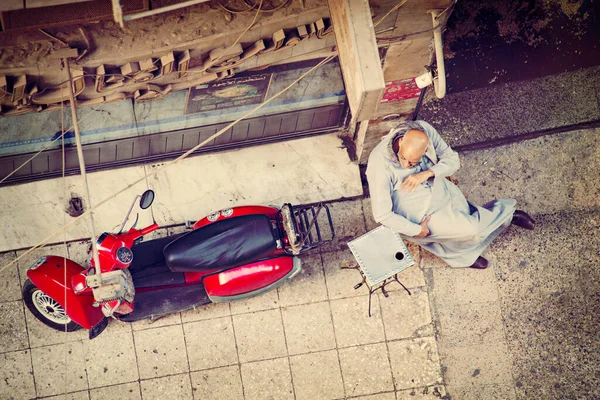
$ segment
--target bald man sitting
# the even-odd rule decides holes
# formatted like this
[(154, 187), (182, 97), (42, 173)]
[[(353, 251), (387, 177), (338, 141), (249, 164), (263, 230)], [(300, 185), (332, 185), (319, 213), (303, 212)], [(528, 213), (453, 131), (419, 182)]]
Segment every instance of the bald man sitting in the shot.
[(467, 201), (458, 187), (445, 178), (457, 171), (460, 166), (458, 154), (450, 148), (431, 125), (424, 121), (404, 122), (390, 131), (375, 148), (370, 155), (366, 172), (371, 196), (373, 215), (376, 221), (403, 235), (407, 239), (416, 243), (444, 260), (452, 267), (469, 267), (483, 269), (488, 266), (488, 261), (480, 255), (495, 237), (511, 224), (527, 229), (534, 230), (534, 221), (525, 212), (515, 209), (516, 201), (512, 199), (494, 200), (481, 207)]

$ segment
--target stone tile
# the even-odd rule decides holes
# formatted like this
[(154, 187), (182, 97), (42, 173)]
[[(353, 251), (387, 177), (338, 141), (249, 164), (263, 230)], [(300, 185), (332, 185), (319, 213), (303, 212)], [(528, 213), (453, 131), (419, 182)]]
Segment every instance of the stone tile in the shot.
[(390, 292), (387, 298), (380, 293), (378, 296), (380, 301), (384, 326), (387, 340), (401, 339), (419, 336), (432, 336), (434, 332), (429, 303), (428, 293), (424, 290), (418, 289), (413, 289), (411, 297), (404, 290), (400, 291)]
[(366, 285), (362, 285), (359, 289), (355, 290), (354, 286), (362, 281), (362, 278), (359, 271), (351, 269), (341, 269), (342, 265), (347, 264), (352, 265), (356, 263), (353, 255), (347, 247), (344, 251), (332, 252), (322, 254), (323, 264), (329, 299), (337, 299), (368, 294), (368, 290)]
[(31, 357), (29, 350), (0, 354), (0, 398), (7, 399), (13, 398), (16, 399), (25, 399), (34, 398), (36, 394), (35, 389)]
[(77, 341), (82, 340), (88, 340), (89, 336), (88, 331), (84, 329), (66, 333), (64, 332), (57, 331), (45, 325), (36, 318), (30, 313), (29, 309), (25, 309), (25, 316), (27, 327), (27, 331), (31, 348)]
[(181, 319), (183, 323), (210, 319), (223, 317), (231, 315), (229, 303), (213, 303), (203, 306), (199, 307), (194, 310), (190, 310), (181, 312)]
[(394, 389), (391, 371), (389, 367), (387, 351), (385, 343), (369, 345), (340, 349), (339, 354), (341, 365), (342, 375), (344, 379), (345, 391), (347, 396), (355, 396), (371, 394), (389, 391)]
[(180, 400), (190, 400), (193, 398), (189, 373), (184, 373), (186, 374), (175, 375), (147, 380), (143, 380), (140, 382), (143, 400), (162, 400), (168, 398)]
[(181, 318), (180, 313), (176, 313), (167, 315), (154, 320), (148, 319), (132, 322), (131, 326), (134, 331), (138, 331), (142, 330), (174, 325), (181, 324)]
[(290, 307), (286, 307), (282, 308), (282, 313), (289, 354), (297, 354), (332, 349), (336, 347), (336, 343), (330, 311), (329, 302), (323, 302)]
[(279, 294), (279, 298), (281, 306), (288, 306), (322, 301), (327, 299), (327, 289), (324, 276), (321, 256), (317, 253), (306, 255), (301, 257), (303, 271), (291, 281), (288, 281), (278, 288)]
[(192, 387), (195, 400), (243, 400), (244, 398), (239, 366), (233, 366), (207, 370), (191, 373)]
[(92, 340), (87, 340), (83, 341), (90, 388), (94, 388), (118, 384), (135, 381), (139, 378), (136, 363), (136, 358), (132, 333), (127, 331), (127, 333), (108, 335), (101, 335)]
[(344, 398), (344, 389), (337, 352), (334, 350), (330, 351), (294, 356), (290, 357), (290, 363), (295, 391), (296, 400), (329, 399)]
[[(417, 388), (400, 391), (396, 393), (397, 400), (436, 400), (441, 398), (444, 399), (448, 398), (444, 396), (447, 395), (445, 387), (442, 385), (429, 386), (431, 387)], [(481, 397), (480, 399), (501, 399), (492, 397), (490, 398)], [(455, 397), (458, 399), (462, 400), (462, 397)]]
[[(329, 203), (328, 205), (334, 226), (335, 234), (335, 239), (331, 242), (321, 246), (321, 252), (337, 251), (347, 249), (346, 243), (365, 233), (366, 229), (361, 200), (351, 200)], [(330, 235), (329, 229), (323, 225), (321, 228), (324, 236)]]
[(110, 318), (109, 323), (107, 327), (104, 332), (102, 332), (101, 336), (109, 336), (117, 334), (124, 334), (132, 332), (132, 323), (120, 321), (115, 319)]
[(498, 300), (498, 292), (495, 283), (495, 276), (492, 268), (488, 268), (484, 270), (480, 270), (468, 268), (449, 268), (445, 269), (433, 269), (433, 285), (432, 289), (434, 301), (438, 304), (464, 304), (484, 302), (493, 302)]
[(233, 316), (233, 320), (240, 362), (246, 362), (286, 356), (287, 352), (280, 310), (277, 309)]
[(371, 317), (368, 316), (368, 296), (363, 296), (331, 301), (331, 308), (337, 343), (340, 348), (345, 347), (373, 343), (385, 341), (384, 329), (379, 306), (379, 301), (377, 296), (372, 296), (372, 300)]
[(67, 244), (68, 259), (74, 261), (82, 266), (86, 265), (88, 258), (88, 252), (90, 241), (88, 240), (81, 241), (73, 242)]
[(371, 204), (371, 197), (367, 197), (362, 199), (362, 201), (364, 216), (366, 224), (366, 231), (370, 231), (380, 226), (380, 224), (375, 221), (373, 217), (372, 209)]
[[(0, 273), (0, 302), (16, 301), (21, 299), (21, 289), (19, 276), (18, 265), (15, 264), (1, 272)], [(8, 252), (6, 253), (0, 254), (0, 269), (16, 258), (15, 252)]]
[(386, 393), (381, 393), (373, 395), (361, 396), (351, 398), (354, 400), (396, 400), (396, 396), (394, 392), (388, 392)]
[(442, 379), (438, 351), (436, 343), (433, 337), (415, 339), (391, 342), (388, 343), (389, 351), (396, 389), (399, 390), (433, 385), (441, 383)]
[(63, 394), (58, 395), (49, 397), (45, 397), (44, 400), (90, 400), (89, 393), (86, 389), (86, 391), (82, 391)]
[[(401, 272), (398, 276), (399, 281), (405, 286), (410, 289), (425, 286), (424, 272), (420, 267), (418, 262), (415, 262), (415, 265)], [(403, 287), (397, 283), (392, 283), (385, 287), (389, 291), (406, 291)]]
[(504, 340), (504, 332), (500, 307), (498, 303), (471, 303), (473, 304), (455, 305), (437, 304), (437, 315), (439, 319), (439, 338), (448, 346), (458, 346), (479, 345), (485, 343), (493, 343)]
[(231, 318), (230, 316), (221, 318), (183, 324), (190, 368), (193, 371), (230, 365), (238, 363), (238, 359), (235, 340)]
[(141, 400), (141, 395), (139, 382), (135, 382), (131, 383), (123, 384), (94, 389), (90, 390), (90, 400), (112, 400), (116, 399), (123, 400)]
[(245, 400), (264, 400), (267, 393), (269, 399), (276, 400), (294, 399), (294, 392), (291, 379), (289, 363), (287, 358), (279, 358), (277, 359), (249, 363), (241, 365), (241, 373), (245, 396)]
[(145, 379), (150, 378), (181, 373), (188, 371), (188, 362), (185, 345), (183, 329), (181, 324), (153, 329), (148, 329), (134, 332), (134, 338), (139, 370), (141, 379)]
[(434, 255), (428, 251), (423, 249), (420, 249), (421, 264), (422, 268), (439, 268), (437, 269), (452, 268), (447, 263), (440, 258)]
[(3, 318), (0, 318), (0, 343), (2, 343), (2, 351), (5, 352), (14, 351), (24, 349), (29, 347), (29, 345), (26, 328), (24, 309), (24, 305), (22, 301), (10, 301), (12, 302), (0, 303), (0, 314)]
[(510, 354), (504, 341), (493, 343), (487, 343), (480, 345), (473, 345), (457, 347), (440, 347), (440, 354), (442, 363), (445, 369), (445, 381), (448, 386), (462, 386), (512, 383), (511, 366)]
[(452, 386), (448, 386), (448, 393), (454, 398), (464, 400), (498, 399), (507, 400), (516, 400), (516, 395), (514, 387), (511, 383), (504, 385), (484, 385)]
[(38, 396), (42, 397), (69, 392), (74, 392), (88, 389), (88, 381), (85, 363), (86, 356), (82, 342), (75, 342), (32, 349), (32, 357), (34, 377)]
[(230, 305), (232, 315), (273, 309), (279, 307), (279, 299), (277, 290), (272, 290), (268, 292), (245, 300), (231, 302)]

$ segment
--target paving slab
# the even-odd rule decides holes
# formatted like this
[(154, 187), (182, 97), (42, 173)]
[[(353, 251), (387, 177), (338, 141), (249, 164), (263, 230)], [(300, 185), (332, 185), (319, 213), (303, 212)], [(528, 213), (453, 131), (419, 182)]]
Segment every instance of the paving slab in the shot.
[(31, 355), (28, 349), (23, 351), (11, 352), (5, 353), (0, 355), (0, 397), (8, 399), (12, 398), (17, 399), (29, 399), (35, 397), (36, 391), (34, 382)]
[(374, 344), (340, 349), (339, 352), (340, 362), (346, 395), (346, 397), (380, 393), (394, 390), (394, 385), (391, 370), (389, 365), (387, 348), (385, 343)]
[(313, 254), (301, 256), (302, 265), (303, 271), (291, 281), (285, 283), (278, 288), (280, 302), (281, 306), (287, 306), (303, 304), (327, 300), (327, 289), (325, 281), (321, 256), (318, 252)]
[(442, 383), (442, 378), (439, 355), (437, 345), (434, 337), (424, 337), (420, 338), (396, 341), (392, 341), (388, 343), (390, 357), (396, 390), (400, 390), (433, 385)]
[(223, 317), (231, 315), (230, 307), (230, 303), (213, 303), (203, 306), (199, 307), (193, 310), (184, 311), (180, 313), (182, 322), (184, 323)]
[(285, 332), (287, 347), (290, 355), (307, 353), (332, 349), (336, 348), (336, 343), (329, 302), (323, 302), (282, 308), (282, 314)]
[(294, 392), (288, 358), (279, 358), (275, 359), (242, 364), (241, 369), (242, 380), (244, 388), (245, 400), (262, 400), (268, 392), (269, 399), (278, 400), (290, 400), (294, 399)]
[(512, 384), (511, 365), (511, 360), (507, 345), (503, 342), (487, 343), (478, 345), (445, 347), (445, 345), (440, 345), (440, 355), (442, 364), (445, 371), (444, 377), (447, 386), (458, 385), (462, 386), (475, 385), (502, 384)]
[(354, 400), (354, 399), (359, 400), (396, 400), (396, 396), (394, 392), (386, 392), (388, 393), (383, 393), (372, 395), (353, 397), (351, 398)]
[(193, 371), (218, 367), (226, 366), (238, 363), (238, 359), (232, 320), (229, 316), (216, 319), (206, 320), (188, 323), (184, 324), (183, 327), (190, 369)]
[(233, 315), (233, 322), (238, 350), (239, 359), (242, 363), (279, 357), (287, 356), (287, 351), (281, 314), (279, 309), (262, 311), (249, 314)]
[(382, 342), (386, 341), (381, 313), (379, 305), (379, 298), (376, 296), (372, 296), (371, 318), (368, 314), (368, 296), (361, 296), (331, 301), (331, 310), (337, 343), (339, 348)]
[(75, 392), (58, 395), (54, 396), (46, 397), (43, 399), (48, 400), (89, 400), (89, 392), (87, 391), (78, 391), (80, 392)]
[[(331, 203), (328, 204), (330, 210), (335, 232), (335, 240), (320, 247), (321, 252), (345, 250), (347, 247), (346, 243), (366, 232), (366, 227), (361, 201), (350, 200)], [(329, 229), (322, 227), (323, 235), (329, 235)]]
[(83, 361), (86, 357), (83, 342), (79, 341), (63, 344), (55, 345), (32, 349), (32, 363), (37, 395), (42, 397), (84, 390), (88, 390), (88, 381), (87, 370)]
[(12, 301), (8, 302), (0, 303), (0, 314), (2, 317), (0, 320), (0, 343), (2, 343), (2, 351), (13, 351), (27, 349), (29, 345), (25, 320), (25, 307), (22, 301)]
[(189, 368), (185, 343), (183, 328), (181, 325), (168, 326), (152, 329), (148, 329), (134, 332), (134, 338), (140, 378), (145, 379), (187, 372)]
[(517, 398), (514, 386), (510, 384), (501, 385), (495, 384), (489, 385), (473, 385), (456, 387), (454, 386), (448, 386), (448, 387), (452, 394), (453, 398), (468, 400), (493, 399), (514, 400)]
[(388, 341), (392, 340), (428, 336), (432, 336), (434, 332), (427, 291), (424, 289), (413, 289), (411, 297), (404, 290), (391, 292), (387, 298), (383, 294), (378, 294), (382, 317), (385, 330), (385, 336)]
[(239, 365), (226, 367), (194, 372), (190, 373), (194, 399), (199, 400), (243, 400), (244, 398)]
[(266, 310), (275, 309), (279, 307), (279, 299), (278, 294), (276, 290), (273, 290), (266, 293), (261, 294), (261, 295), (244, 300), (236, 301), (230, 303), (231, 312), (233, 315), (258, 311)]
[(86, 339), (82, 341), (85, 353), (85, 364), (88, 375), (89, 387), (94, 388), (135, 381), (139, 379), (137, 362), (134, 347), (133, 336), (131, 332), (105, 336), (101, 335), (92, 340)]
[[(15, 301), (21, 299), (21, 289), (19, 275), (18, 265), (16, 264), (0, 272), (0, 302)], [(9, 252), (7, 253), (0, 254), (0, 269), (16, 258), (16, 252)]]
[[(436, 385), (434, 386), (398, 391), (396, 394), (397, 400), (407, 400), (448, 399), (446, 391), (445, 386), (441, 385)], [(462, 397), (457, 397), (457, 399), (462, 399)]]
[(344, 387), (342, 379), (339, 360), (337, 351), (332, 350), (322, 352), (293, 356), (290, 357), (290, 363), (295, 391), (296, 400), (331, 399), (344, 398)]
[(359, 289), (354, 290), (354, 286), (362, 280), (359, 272), (351, 269), (342, 269), (341, 266), (345, 264), (353, 264), (355, 260), (350, 250), (347, 247), (345, 250), (334, 252), (322, 253), (323, 265), (328, 293), (329, 300), (365, 295), (369, 293), (366, 285), (362, 285)]
[(129, 400), (141, 400), (141, 394), (139, 382), (128, 383), (99, 388), (90, 390), (90, 400), (112, 400), (116, 399)]
[(142, 398), (145, 400), (162, 400), (166, 398), (170, 398), (180, 400), (189, 400), (193, 399), (190, 377), (189, 373), (174, 375), (146, 380), (142, 380), (140, 383), (142, 392)]

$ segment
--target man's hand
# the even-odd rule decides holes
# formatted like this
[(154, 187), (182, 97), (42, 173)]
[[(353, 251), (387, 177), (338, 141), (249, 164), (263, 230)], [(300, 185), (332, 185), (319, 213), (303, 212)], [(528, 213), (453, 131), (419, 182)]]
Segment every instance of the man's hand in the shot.
[(418, 234), (414, 236), (417, 238), (423, 238), (429, 235), (430, 233), (429, 228), (428, 230), (427, 224), (429, 221), (431, 217), (432, 216), (428, 216), (421, 222), (420, 227), (421, 225), (421, 232)]
[(433, 171), (426, 170), (428, 171), (423, 171), (419, 173), (408, 176), (402, 183), (400, 186), (401, 191), (406, 192), (411, 192), (415, 190), (418, 186), (434, 175)]

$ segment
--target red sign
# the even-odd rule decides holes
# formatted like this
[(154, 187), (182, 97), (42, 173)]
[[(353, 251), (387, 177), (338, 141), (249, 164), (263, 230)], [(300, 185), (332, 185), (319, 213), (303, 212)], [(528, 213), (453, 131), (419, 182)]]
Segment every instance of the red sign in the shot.
[(410, 99), (419, 97), (421, 90), (416, 84), (414, 78), (409, 78), (409, 79), (387, 82), (383, 96), (381, 102), (382, 103), (392, 102)]

